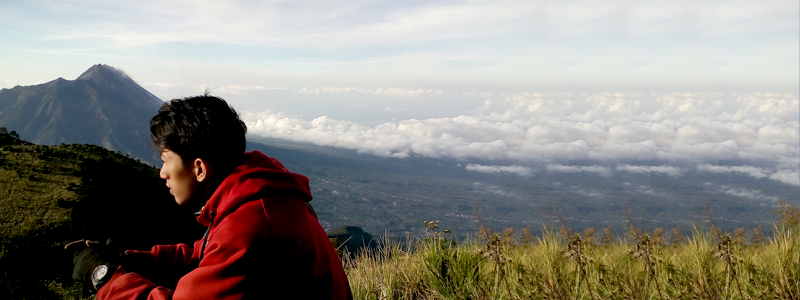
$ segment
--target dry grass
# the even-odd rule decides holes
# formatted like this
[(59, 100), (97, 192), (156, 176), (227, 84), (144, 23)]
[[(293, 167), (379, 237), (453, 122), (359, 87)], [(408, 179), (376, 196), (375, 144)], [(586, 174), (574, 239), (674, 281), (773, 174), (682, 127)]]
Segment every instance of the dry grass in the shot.
[(798, 246), (798, 226), (787, 227), (776, 224), (765, 244), (745, 243), (745, 239), (735, 239), (723, 232), (702, 232), (695, 228), (690, 236), (672, 239), (676, 244), (668, 243), (661, 228), (652, 234), (640, 232), (627, 238), (604, 243), (594, 242), (594, 230), (585, 231), (583, 235), (568, 231), (543, 228), (543, 233), (530, 242), (530, 237), (515, 239), (492, 233), (456, 245), (440, 233), (408, 242), (414, 246), (407, 249), (394, 245), (384, 246), (378, 253), (366, 253), (344, 263), (355, 299), (800, 299), (800, 250)]

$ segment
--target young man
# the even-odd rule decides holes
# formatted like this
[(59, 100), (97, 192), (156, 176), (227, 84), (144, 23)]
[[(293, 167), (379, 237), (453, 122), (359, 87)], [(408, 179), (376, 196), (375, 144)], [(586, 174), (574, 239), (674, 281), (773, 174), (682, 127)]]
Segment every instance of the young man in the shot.
[[(206, 234), (192, 246), (184, 244), (154, 246), (151, 251), (126, 251), (123, 260), (103, 252), (101, 247), (85, 242), (88, 247), (75, 257), (74, 279), (90, 283), (89, 288), (97, 293), (97, 299), (256, 299), (281, 298), (306, 299), (352, 299), (351, 291), (340, 261), (330, 241), (307, 203), (312, 199), (308, 177), (290, 172), (275, 159), (256, 151), (244, 153), (246, 127), (232, 108), (221, 98), (204, 95), (175, 100), (165, 103), (151, 121), (151, 136), (154, 147), (161, 152), (163, 163), (160, 173), (178, 204), (205, 203), (196, 220), (209, 227)], [(178, 281), (174, 290), (159, 286), (137, 273), (125, 271), (126, 261), (142, 261), (167, 271), (189, 269)]]

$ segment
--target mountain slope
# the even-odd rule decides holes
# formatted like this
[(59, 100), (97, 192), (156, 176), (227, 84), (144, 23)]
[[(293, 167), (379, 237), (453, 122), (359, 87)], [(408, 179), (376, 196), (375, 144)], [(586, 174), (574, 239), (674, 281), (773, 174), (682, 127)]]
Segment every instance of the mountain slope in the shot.
[(71, 81), (60, 78), (43, 84), (31, 86), (17, 86), (11, 89), (0, 89), (0, 125), (17, 131), (23, 139), (37, 144), (54, 145), (65, 143), (81, 143), (98, 145), (155, 164), (157, 159), (150, 145), (149, 130), (149, 120), (164, 102), (137, 84), (123, 72), (106, 65), (98, 64), (90, 68), (76, 79)]
[(0, 138), (0, 228), (0, 299), (75, 299), (80, 293), (69, 278), (73, 256), (62, 248), (67, 242), (80, 239), (104, 240), (110, 237), (121, 243), (123, 249), (148, 249), (155, 244), (191, 243), (202, 237), (205, 227), (197, 223), (192, 213), (199, 208), (178, 206), (168, 192), (163, 180), (158, 177), (158, 170), (117, 153), (92, 145), (79, 145), (41, 146)]

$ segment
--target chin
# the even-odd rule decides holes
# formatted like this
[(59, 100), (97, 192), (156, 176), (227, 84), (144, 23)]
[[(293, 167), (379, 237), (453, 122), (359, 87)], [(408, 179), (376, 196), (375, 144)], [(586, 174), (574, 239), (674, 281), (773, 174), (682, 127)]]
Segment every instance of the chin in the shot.
[(189, 204), (196, 201), (195, 197), (191, 196), (190, 197), (186, 197), (178, 198), (180, 197), (175, 197), (175, 201), (177, 204), (182, 206), (183, 205)]
[(186, 203), (187, 202), (186, 199), (182, 199), (176, 196), (177, 197), (174, 197), (175, 202), (179, 205), (182, 205)]

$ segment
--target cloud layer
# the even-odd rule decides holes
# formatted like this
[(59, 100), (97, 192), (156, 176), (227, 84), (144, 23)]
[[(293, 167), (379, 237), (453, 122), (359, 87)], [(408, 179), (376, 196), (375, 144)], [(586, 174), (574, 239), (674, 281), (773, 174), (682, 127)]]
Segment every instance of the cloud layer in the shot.
[(531, 168), (516, 165), (508, 166), (482, 165), (478, 164), (468, 164), (465, 168), (470, 171), (474, 171), (486, 173), (508, 173), (515, 174), (521, 176), (527, 176), (531, 174)]
[[(252, 134), (351, 149), (380, 156), (402, 158), (414, 155), (440, 158), (502, 160), (545, 165), (547, 171), (566, 172), (587, 172), (609, 177), (611, 172), (658, 173), (669, 176), (682, 176), (682, 165), (692, 165), (691, 171), (722, 173), (738, 172), (757, 179), (766, 178), (797, 185), (800, 139), (798, 117), (800, 103), (796, 94), (702, 94), (680, 93), (654, 95), (613, 93), (595, 95), (522, 93), (489, 98), (472, 113), (448, 118), (410, 119), (370, 126), (321, 116), (310, 121), (270, 111), (257, 112), (245, 111), (242, 116)], [(471, 170), (487, 172), (491, 170), (510, 172), (499, 167), (472, 165)], [(569, 166), (572, 160), (596, 161), (598, 166)], [(719, 166), (721, 161), (736, 161), (742, 166)]]

